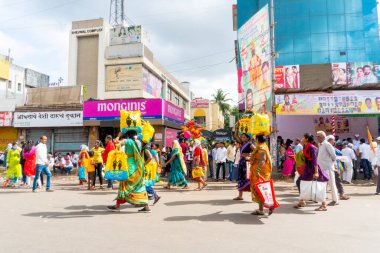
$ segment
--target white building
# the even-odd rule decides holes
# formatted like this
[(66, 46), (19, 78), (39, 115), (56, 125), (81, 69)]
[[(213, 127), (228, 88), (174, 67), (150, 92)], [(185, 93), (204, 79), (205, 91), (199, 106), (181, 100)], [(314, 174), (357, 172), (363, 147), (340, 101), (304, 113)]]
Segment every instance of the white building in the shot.
[[(144, 33), (141, 26), (120, 27), (112, 27), (103, 19), (76, 21), (72, 23), (72, 29), (70, 33), (68, 85), (84, 85), (84, 99), (113, 100), (123, 100), (128, 101), (134, 99), (146, 100), (161, 99), (179, 109), (183, 109), (185, 119), (190, 119), (190, 94), (188, 85), (183, 85), (165, 69), (159, 63), (144, 42)], [(172, 136), (181, 124), (178, 119), (174, 125), (163, 113), (161, 120), (152, 119), (157, 132), (156, 139), (160, 143), (165, 144), (166, 131), (171, 131)], [(116, 120), (93, 119), (98, 117), (94, 114), (91, 120), (85, 121), (86, 124), (97, 127), (98, 138), (103, 138), (103, 134), (116, 134), (118, 121)], [(84, 102), (84, 111), (86, 111), (86, 102)]]

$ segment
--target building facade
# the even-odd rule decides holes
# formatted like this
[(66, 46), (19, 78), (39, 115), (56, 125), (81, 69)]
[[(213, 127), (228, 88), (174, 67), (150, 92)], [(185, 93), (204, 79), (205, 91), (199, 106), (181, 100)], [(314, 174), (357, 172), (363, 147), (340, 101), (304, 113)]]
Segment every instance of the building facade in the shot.
[[(72, 29), (70, 33), (69, 58), (69, 85), (80, 85), (84, 87), (84, 112), (94, 112), (91, 101), (86, 102), (86, 100), (99, 100), (109, 106), (121, 105), (110, 110), (110, 114), (115, 114), (115, 108), (124, 109), (124, 105), (133, 104), (155, 103), (164, 109), (154, 118), (147, 117), (143, 114), (144, 119), (149, 119), (156, 130), (155, 141), (166, 146), (166, 133), (176, 131), (183, 123), (184, 119), (190, 119), (190, 95), (189, 86), (181, 84), (178, 80), (162, 67), (144, 42), (144, 33), (141, 26), (132, 26), (126, 27), (122, 26), (112, 27), (103, 19), (92, 20), (78, 21), (72, 23)], [(103, 140), (107, 134), (116, 135), (119, 130), (118, 126), (119, 122), (118, 115), (103, 117), (99, 111), (97, 116), (91, 113), (91, 117), (85, 117), (84, 125), (92, 127), (96, 137)], [(176, 115), (174, 119), (167, 116), (168, 111)], [(145, 110), (138, 106), (136, 109)], [(155, 110), (155, 108), (148, 108), (148, 110)]]
[[(318, 64), (338, 62), (378, 62), (380, 59), (380, 50), (378, 8), (376, 0), (315, 0), (311, 1), (307, 0), (297, 0), (293, 1), (283, 0), (274, 0), (275, 40), (275, 46), (278, 56), (276, 59), (276, 65), (311, 64)], [(265, 5), (269, 4), (270, 0), (238, 0), (238, 11), (237, 19), (239, 28), (245, 24), (252, 16)]]
[(224, 127), (224, 117), (220, 109), (218, 104), (207, 99), (199, 98), (195, 98), (191, 103), (191, 117), (195, 120), (197, 124), (199, 124), (205, 128), (205, 130), (212, 131), (212, 132), (216, 130)]

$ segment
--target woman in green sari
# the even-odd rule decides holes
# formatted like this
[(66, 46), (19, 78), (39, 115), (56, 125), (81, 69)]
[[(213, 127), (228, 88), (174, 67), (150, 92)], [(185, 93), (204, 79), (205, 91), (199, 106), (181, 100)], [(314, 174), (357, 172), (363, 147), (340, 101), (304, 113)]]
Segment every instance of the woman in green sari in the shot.
[(188, 183), (185, 178), (184, 174), (187, 171), (183, 156), (182, 149), (178, 141), (179, 140), (174, 140), (173, 143), (172, 147), (172, 151), (170, 155), (171, 158), (166, 162), (165, 167), (169, 164), (171, 165), (171, 169), (169, 173), (168, 180), (168, 185), (163, 188), (170, 189), (172, 185), (173, 186), (177, 185), (183, 188), (184, 189), (188, 189)]
[[(137, 206), (145, 206), (139, 212), (151, 213), (148, 203), (148, 198), (146, 190), (144, 183), (144, 163), (140, 153), (140, 149), (138, 147), (138, 143), (134, 139), (133, 133), (128, 133), (128, 138), (123, 141), (126, 155), (127, 155), (128, 175), (128, 180), (120, 181), (119, 186), (116, 205), (106, 207), (111, 210), (119, 210), (121, 204), (128, 203)], [(116, 142), (119, 142), (117, 137)]]

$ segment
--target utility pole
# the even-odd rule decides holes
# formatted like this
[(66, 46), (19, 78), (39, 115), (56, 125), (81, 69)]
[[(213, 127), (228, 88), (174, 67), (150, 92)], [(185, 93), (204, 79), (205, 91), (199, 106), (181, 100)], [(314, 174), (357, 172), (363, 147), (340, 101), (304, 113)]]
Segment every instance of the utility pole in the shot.
[(271, 103), (272, 115), (272, 126), (271, 143), (270, 141), (271, 148), (270, 146), (272, 161), (272, 165), (276, 165), (273, 167), (277, 167), (277, 152), (278, 154), (277, 147), (277, 121), (275, 105), (276, 100), (275, 99), (274, 89), (276, 84), (275, 71), (275, 60), (277, 55), (275, 51), (275, 31), (274, 4), (274, 0), (270, 0), (270, 22), (271, 54), (271, 67), (272, 71), (271, 73), (272, 83), (271, 87), (272, 99)]

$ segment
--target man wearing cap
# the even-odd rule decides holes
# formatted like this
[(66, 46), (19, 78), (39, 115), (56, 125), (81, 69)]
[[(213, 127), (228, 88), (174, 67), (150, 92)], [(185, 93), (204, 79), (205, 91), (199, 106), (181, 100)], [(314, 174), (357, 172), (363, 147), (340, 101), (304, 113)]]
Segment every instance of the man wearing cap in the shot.
[[(340, 171), (346, 170), (346, 166), (339, 160), (337, 160), (334, 167), (335, 184), (339, 194), (339, 199), (342, 200), (347, 200), (351, 197), (349, 197), (344, 194), (344, 190), (340, 174)], [(335, 151), (336, 156), (339, 157), (343, 156), (343, 153), (336, 147), (335, 146), (335, 137), (332, 135), (330, 135), (326, 137), (327, 141), (332, 145)], [(337, 146), (341, 148), (343, 143), (339, 140), (336, 145)], [(328, 205), (333, 206), (337, 204), (337, 203), (332, 202)]]
[(343, 156), (346, 156), (348, 160), (348, 162), (345, 162), (346, 168), (346, 169), (343, 173), (343, 183), (351, 184), (353, 173), (353, 162), (356, 161), (356, 157), (355, 153), (352, 148), (351, 149), (348, 142), (343, 142), (343, 148), (341, 152), (342, 152)]
[(378, 173), (378, 179), (377, 184), (376, 195), (380, 195), (380, 178), (379, 174), (380, 166), (380, 138), (379, 136), (376, 140), (378, 145), (376, 151), (377, 163), (376, 165)]
[(332, 195), (332, 199), (333, 201), (328, 205), (337, 205), (339, 202), (338, 195), (338, 191), (336, 186), (335, 177), (335, 172), (334, 174), (336, 159), (336, 154), (333, 146), (326, 140), (326, 136), (325, 132), (321, 131), (317, 131), (317, 139), (319, 143), (318, 158), (318, 163), (322, 169), (328, 172), (329, 174), (329, 182), (331, 189)]

